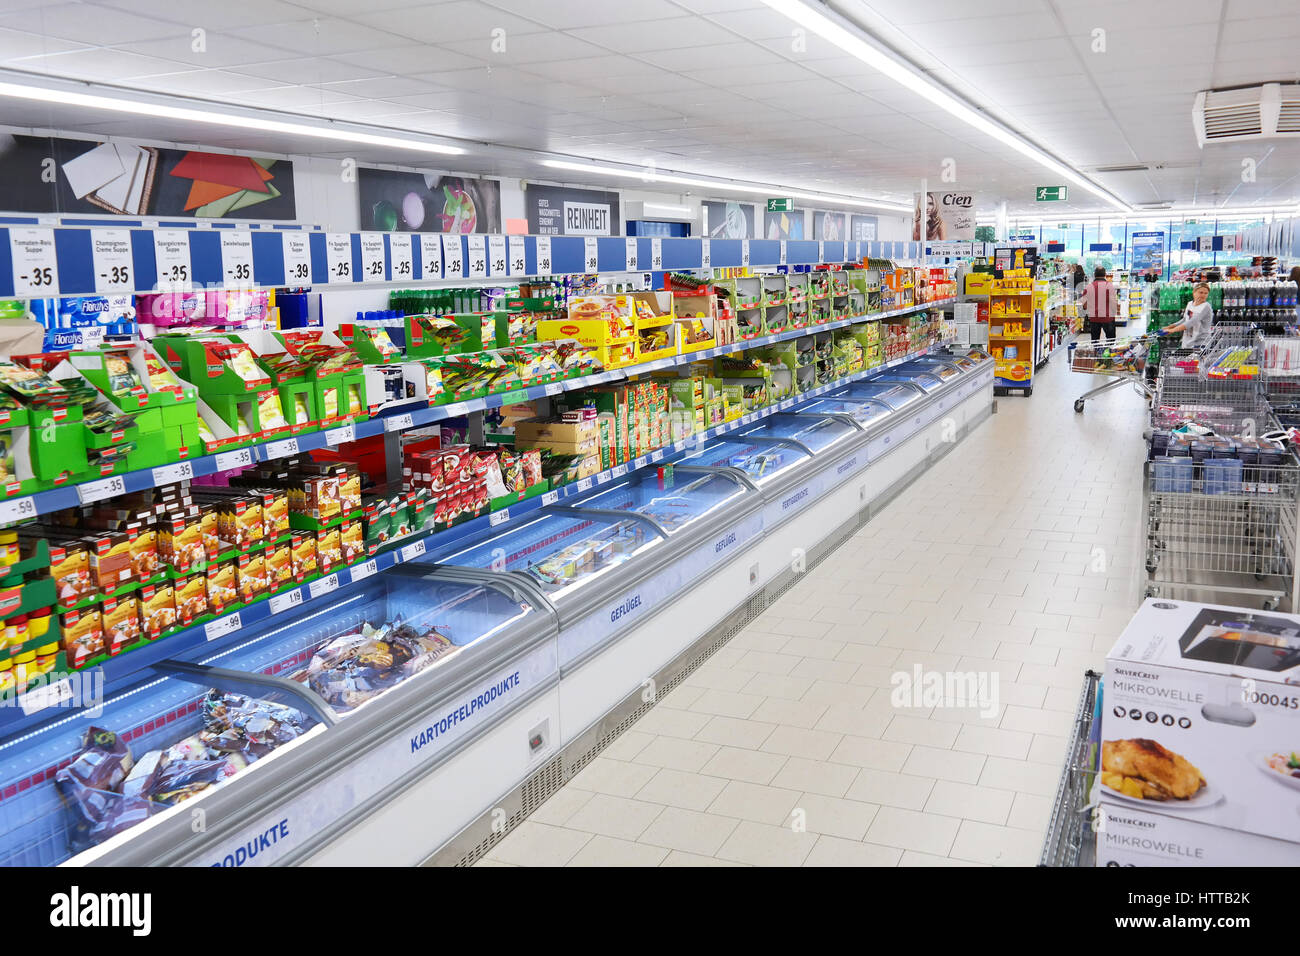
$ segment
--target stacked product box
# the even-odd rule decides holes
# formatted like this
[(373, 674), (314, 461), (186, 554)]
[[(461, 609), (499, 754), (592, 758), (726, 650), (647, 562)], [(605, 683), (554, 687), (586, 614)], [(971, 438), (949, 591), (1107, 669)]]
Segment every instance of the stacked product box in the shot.
[(1096, 785), (1100, 806), (1097, 839), (1097, 865), (1300, 865), (1300, 665), (1300, 616), (1170, 600), (1147, 599), (1108, 654), (1101, 719), (1101, 765)]
[(600, 434), (601, 470), (622, 464), (662, 446), (671, 440), (668, 391), (661, 381), (650, 379), (622, 385), (602, 386), (556, 397), (556, 407), (562, 413), (576, 413), (586, 409), (594, 409)]
[(440, 442), (429, 440), (409, 444), (404, 450), (404, 489), (426, 499), (433, 513), (421, 526), (440, 529), (547, 490), (549, 486), (542, 477), (542, 452), (534, 448), (474, 448), (464, 444), (441, 448)]

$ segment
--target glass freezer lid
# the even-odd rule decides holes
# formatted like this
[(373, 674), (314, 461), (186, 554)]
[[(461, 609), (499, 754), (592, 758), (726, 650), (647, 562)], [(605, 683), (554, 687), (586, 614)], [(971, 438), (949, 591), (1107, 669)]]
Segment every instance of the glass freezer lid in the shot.
[(839, 419), (823, 418), (785, 413), (772, 415), (752, 428), (741, 430), (737, 436), (742, 440), (752, 438), (786, 439), (800, 442), (818, 453), (854, 435), (857, 431), (854, 427)]
[(862, 398), (835, 397), (819, 399), (805, 406), (799, 406), (794, 410), (814, 414), (842, 414), (852, 416), (861, 426), (866, 427), (891, 415), (894, 411), (885, 402), (872, 399)]
[(905, 372), (901, 368), (876, 377), (872, 379), (873, 382), (892, 383), (913, 383), (928, 393), (939, 389), (942, 385), (941, 378), (929, 371), (915, 369)]
[(644, 515), (672, 533), (747, 493), (746, 488), (733, 476), (726, 474), (697, 474), (678, 472), (667, 481), (659, 476), (657, 469), (646, 468), (637, 471), (619, 484), (584, 495), (569, 503), (564, 507), (630, 511)]
[(962, 372), (954, 364), (945, 360), (926, 358), (914, 360), (898, 367), (895, 371), (899, 373), (906, 373), (925, 372), (936, 376), (942, 380), (947, 381), (960, 376)]
[(260, 693), (233, 692), (223, 681), (177, 674), (122, 692), (105, 701), (95, 717), (85, 710), (0, 745), (0, 866), (53, 866), (72, 858), (213, 787), (224, 784), (276, 749), (285, 747), (321, 726), (295, 694), (267, 687)]
[(521, 526), (440, 559), (439, 564), (497, 571), (513, 571), (525, 574), (554, 601), (563, 601), (585, 585), (604, 576), (613, 568), (662, 543), (665, 539), (643, 520), (636, 518), (619, 519), (588, 515), (570, 515), (557, 511), (543, 514)]
[(921, 398), (921, 393), (909, 384), (892, 383), (873, 380), (851, 384), (841, 391), (834, 393), (829, 397), (847, 399), (866, 398), (875, 399), (885, 403), (894, 410), (900, 410)]
[(441, 579), (429, 565), (391, 568), (358, 588), (342, 592), (334, 604), (285, 619), (273, 618), (275, 626), (252, 641), (200, 660), (202, 664), (285, 677), (315, 691), (340, 717), (412, 677), (440, 665), (464, 649), (513, 628), (538, 610), (509, 587)]
[(761, 487), (810, 457), (804, 450), (795, 447), (773, 443), (748, 442), (734, 434), (720, 437), (700, 450), (690, 452), (675, 463), (686, 465), (734, 468), (745, 473), (747, 477)]

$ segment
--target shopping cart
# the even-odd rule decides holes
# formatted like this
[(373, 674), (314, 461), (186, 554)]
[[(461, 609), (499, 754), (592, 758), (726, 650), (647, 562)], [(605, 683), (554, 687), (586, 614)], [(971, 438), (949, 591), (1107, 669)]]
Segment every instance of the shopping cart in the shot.
[(1179, 348), (1163, 350), (1152, 406), (1152, 425), (1154, 429), (1171, 429), (1193, 423), (1222, 436), (1256, 435), (1267, 429), (1273, 421), (1260, 367), (1263, 357), (1262, 339), (1252, 323), (1224, 323), (1215, 326), (1206, 344), (1194, 349)]
[(1300, 336), (1265, 336), (1262, 341), (1263, 352), (1262, 369), (1266, 397), (1281, 424), (1288, 427), (1300, 426)]
[(1148, 596), (1159, 596), (1168, 592), (1196, 592), (1188, 599), (1240, 601), (1242, 597), (1262, 598), (1265, 611), (1285, 605), (1288, 612), (1298, 607), (1296, 564), (1297, 531), (1300, 526), (1300, 462), (1292, 452), (1262, 439), (1217, 437), (1190, 438), (1176, 434), (1169, 439), (1168, 454), (1155, 456), (1147, 465), (1146, 501)]
[(1073, 371), (1108, 377), (1110, 381), (1083, 394), (1075, 400), (1074, 408), (1077, 413), (1082, 413), (1087, 399), (1126, 384), (1131, 384), (1149, 398), (1152, 394), (1146, 379), (1146, 364), (1154, 336), (1141, 336), (1107, 343), (1097, 342), (1076, 345), (1073, 349), (1071, 367)]
[(1090, 795), (1099, 761), (1100, 722), (1098, 717), (1102, 694), (1101, 675), (1091, 670), (1085, 672), (1083, 685), (1077, 706), (1072, 733), (1067, 747), (1064, 767), (1048, 825), (1039, 865), (1047, 867), (1090, 867), (1094, 865), (1096, 848), (1093, 809), (1090, 805)]

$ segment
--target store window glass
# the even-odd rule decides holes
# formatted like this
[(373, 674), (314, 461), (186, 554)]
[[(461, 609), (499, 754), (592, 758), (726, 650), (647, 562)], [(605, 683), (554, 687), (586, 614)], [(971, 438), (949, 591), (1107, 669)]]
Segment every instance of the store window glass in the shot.
[(1225, 277), (1231, 268), (1236, 268), (1241, 275), (1250, 275), (1252, 257), (1249, 253), (1230, 248), (1234, 245), (1236, 236), (1248, 230), (1266, 224), (1268, 220), (1261, 218), (1234, 220), (1218, 220), (1215, 234), (1223, 236), (1225, 249), (1215, 254), (1216, 264)]

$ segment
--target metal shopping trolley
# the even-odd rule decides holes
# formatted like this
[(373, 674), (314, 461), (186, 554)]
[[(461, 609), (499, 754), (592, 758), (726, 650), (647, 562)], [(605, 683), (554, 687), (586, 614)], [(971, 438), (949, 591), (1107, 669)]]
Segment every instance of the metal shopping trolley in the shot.
[(1039, 865), (1049, 867), (1090, 867), (1094, 865), (1096, 847), (1090, 796), (1099, 763), (1100, 730), (1098, 712), (1102, 694), (1101, 675), (1089, 669), (1085, 674), (1062, 774), (1045, 837)]
[(1293, 453), (1263, 439), (1204, 436), (1186, 442), (1188, 454), (1162, 454), (1148, 463), (1146, 484), (1148, 597), (1171, 592), (1196, 592), (1200, 600), (1215, 600), (1219, 594), (1262, 599), (1263, 609), (1273, 610), (1284, 604), (1289, 612), (1297, 608), (1296, 544), (1300, 518), (1300, 463)]
[(1110, 381), (1081, 395), (1074, 401), (1074, 408), (1077, 413), (1083, 412), (1087, 399), (1126, 384), (1131, 384), (1149, 398), (1152, 393), (1146, 381), (1146, 363), (1154, 340), (1154, 336), (1141, 336), (1105, 343), (1098, 341), (1073, 347), (1071, 367), (1073, 371), (1108, 377)]
[(1262, 339), (1263, 356), (1261, 369), (1263, 377), (1266, 397), (1281, 424), (1287, 427), (1300, 427), (1300, 336), (1267, 336)]

